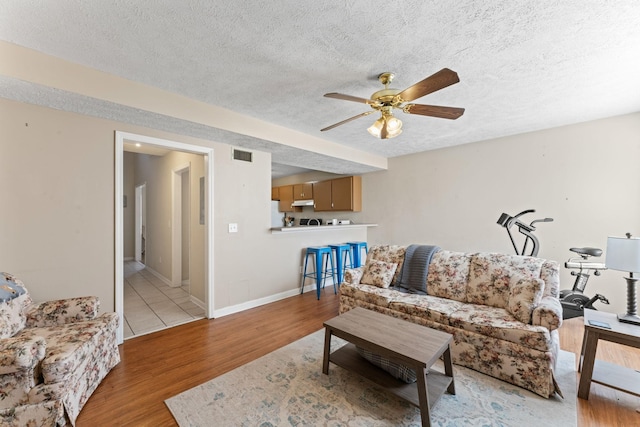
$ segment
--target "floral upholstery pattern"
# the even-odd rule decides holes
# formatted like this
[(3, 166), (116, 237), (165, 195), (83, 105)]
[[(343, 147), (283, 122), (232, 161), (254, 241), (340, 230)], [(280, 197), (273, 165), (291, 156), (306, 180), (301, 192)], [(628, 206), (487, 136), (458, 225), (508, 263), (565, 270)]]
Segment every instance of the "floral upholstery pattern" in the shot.
[(64, 419), (62, 402), (53, 400), (36, 404), (26, 404), (14, 408), (0, 409), (0, 424), (4, 427), (16, 427), (55, 426), (58, 419)]
[(79, 297), (62, 300), (49, 301), (31, 306), (26, 314), (27, 320), (26, 327), (41, 327), (61, 325), (82, 321), (94, 319), (98, 314), (99, 306), (99, 300), (95, 297)]
[[(8, 313), (24, 318), (23, 325), (13, 336), (0, 339), (0, 425), (17, 426), (64, 425), (68, 423), (73, 425), (83, 406), (105, 376), (120, 360), (116, 339), (116, 332), (119, 320), (116, 313), (104, 313), (98, 316), (99, 302), (96, 297), (85, 297), (32, 304), (28, 292), (8, 302), (0, 302), (0, 329), (8, 331), (6, 323), (13, 324), (17, 322), (4, 315)], [(23, 297), (22, 309), (19, 313), (9, 305)]]
[(360, 283), (362, 275), (363, 275), (364, 267), (357, 267), (359, 268), (346, 269), (343, 277), (343, 281), (347, 283), (356, 284)]
[(398, 264), (396, 263), (391, 263), (374, 259), (372, 259), (367, 261), (364, 270), (363, 275), (361, 279), (361, 283), (377, 286), (383, 288), (388, 288), (390, 285), (396, 271)]
[[(0, 303), (0, 339), (11, 337), (24, 328), (26, 323), (25, 308), (29, 306), (32, 302), (31, 298), (26, 291), (24, 294), (5, 302)], [(22, 282), (20, 280), (10, 276), (12, 280), (17, 284), (23, 286)], [(9, 275), (6, 273), (1, 274), (5, 277)]]
[(389, 304), (390, 308), (399, 312), (414, 316), (420, 317), (431, 320), (438, 323), (448, 324), (451, 315), (462, 307), (463, 303), (456, 301), (446, 299), (427, 295), (427, 296), (416, 294), (402, 294)]
[(470, 271), (467, 292), (467, 303), (488, 305), (505, 309), (508, 305), (510, 287), (512, 277), (540, 277), (543, 260), (538, 258), (492, 253), (486, 254), (476, 254), (471, 257)]
[(521, 278), (514, 284), (510, 285), (508, 304), (508, 310), (518, 320), (526, 324), (530, 324), (534, 308), (538, 305), (541, 299), (544, 286), (544, 282), (538, 278)]
[(369, 263), (372, 260), (377, 260), (397, 264), (397, 268), (391, 283), (395, 285), (399, 280), (406, 250), (406, 246), (390, 245), (376, 245), (378, 246), (373, 246), (369, 249), (365, 265)]
[(380, 287), (360, 283), (356, 284), (352, 284), (345, 282), (340, 287), (341, 296), (342, 295), (349, 296), (360, 301), (369, 302), (384, 307), (388, 307), (389, 305), (400, 292), (392, 289), (378, 288)]
[(550, 342), (549, 331), (545, 328), (538, 326), (529, 325), (519, 321), (505, 309), (481, 305), (465, 304), (450, 316), (450, 325), (467, 331), (475, 332), (484, 336), (494, 337), (499, 339), (524, 345), (528, 347), (544, 351), (550, 350)]
[(442, 251), (442, 250), (433, 255), (431, 264), (429, 266), (427, 281), (427, 294), (456, 301), (467, 302), (466, 290), (469, 277), (469, 272), (470, 256), (461, 252)]
[(557, 261), (546, 260), (542, 265), (539, 278), (544, 281), (545, 285), (543, 292), (543, 297), (547, 297), (549, 296), (557, 298), (559, 297), (560, 290), (559, 275), (559, 267)]
[[(513, 255), (461, 253), (442, 250), (431, 259), (427, 281), (428, 295), (407, 294), (394, 289), (393, 285), (387, 289), (361, 283), (363, 268), (347, 270), (344, 283), (340, 286), (340, 313), (361, 307), (453, 334), (452, 353), (453, 362), (519, 386), (545, 397), (561, 392), (556, 385), (553, 372), (559, 350), (559, 335), (557, 330), (562, 324), (562, 308), (558, 299), (559, 287), (559, 268), (557, 262)], [(395, 258), (400, 251), (396, 246), (373, 246), (369, 253), (375, 252), (375, 259), (389, 259), (384, 254), (385, 248), (393, 248)]]
[(532, 319), (532, 324), (542, 326), (552, 331), (557, 329), (562, 325), (563, 312), (562, 305), (557, 297), (543, 297), (538, 306), (533, 310)]

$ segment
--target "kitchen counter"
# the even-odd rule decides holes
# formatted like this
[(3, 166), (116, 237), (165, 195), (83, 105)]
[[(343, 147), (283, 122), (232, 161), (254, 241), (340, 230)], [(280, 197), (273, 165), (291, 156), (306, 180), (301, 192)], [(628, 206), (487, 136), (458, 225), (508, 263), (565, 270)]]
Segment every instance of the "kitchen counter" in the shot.
[(330, 224), (328, 225), (323, 225), (299, 226), (285, 227), (271, 228), (272, 234), (288, 233), (305, 232), (310, 232), (329, 231), (347, 229), (361, 228), (372, 227), (376, 227), (378, 224), (352, 224), (336, 225)]

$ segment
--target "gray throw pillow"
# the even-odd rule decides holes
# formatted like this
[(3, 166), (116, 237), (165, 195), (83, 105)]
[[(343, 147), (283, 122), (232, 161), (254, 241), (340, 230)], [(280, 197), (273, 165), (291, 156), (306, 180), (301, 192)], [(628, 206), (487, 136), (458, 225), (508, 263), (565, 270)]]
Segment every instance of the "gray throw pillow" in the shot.
[(363, 348), (356, 346), (358, 353), (368, 361), (389, 373), (395, 378), (405, 382), (406, 383), (413, 383), (417, 381), (417, 376), (416, 371), (403, 365), (391, 361), (381, 356)]

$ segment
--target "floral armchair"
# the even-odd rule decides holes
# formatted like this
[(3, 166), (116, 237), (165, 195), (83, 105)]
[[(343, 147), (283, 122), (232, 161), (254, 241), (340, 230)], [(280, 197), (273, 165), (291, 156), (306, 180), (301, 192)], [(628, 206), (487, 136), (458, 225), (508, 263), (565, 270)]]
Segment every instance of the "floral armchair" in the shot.
[(118, 318), (117, 313), (104, 313), (98, 316), (99, 301), (97, 297), (81, 297), (34, 304), (24, 284), (18, 279), (8, 273), (0, 273), (0, 426), (49, 426), (70, 424), (74, 426), (81, 409), (107, 373), (120, 361), (116, 338)]

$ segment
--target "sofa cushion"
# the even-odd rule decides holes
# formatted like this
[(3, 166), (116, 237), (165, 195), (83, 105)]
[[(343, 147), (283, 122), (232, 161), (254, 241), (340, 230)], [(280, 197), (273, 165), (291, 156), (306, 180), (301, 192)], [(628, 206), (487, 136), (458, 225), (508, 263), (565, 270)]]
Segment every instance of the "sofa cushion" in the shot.
[(501, 308), (507, 308), (512, 278), (530, 277), (539, 278), (542, 265), (544, 260), (538, 258), (494, 253), (473, 254), (471, 260), (469, 278), (467, 289), (467, 302)]
[(374, 304), (383, 307), (388, 307), (391, 302), (395, 299), (400, 292), (395, 291), (390, 288), (381, 288), (374, 286), (360, 283), (356, 284), (348, 283), (342, 283), (339, 289), (340, 295), (352, 298), (356, 300)]
[(398, 264), (373, 259), (369, 259), (366, 264), (360, 283), (372, 285), (382, 288), (388, 288), (395, 274)]
[(459, 252), (442, 250), (433, 255), (429, 268), (427, 280), (427, 294), (457, 301), (466, 302), (467, 297), (466, 292), (469, 275), (469, 270), (471, 255)]
[(510, 284), (509, 298), (508, 303), (508, 311), (517, 319), (524, 323), (531, 324), (531, 320), (533, 311), (540, 302), (545, 283), (540, 279), (534, 278), (521, 278), (515, 283)]
[(369, 248), (367, 259), (367, 264), (372, 259), (392, 263), (396, 263), (397, 267), (391, 284), (395, 284), (399, 279), (406, 250), (406, 246), (390, 245), (374, 245)]
[(44, 382), (48, 384), (63, 382), (69, 378), (89, 356), (94, 349), (102, 347), (102, 341), (107, 336), (104, 332), (105, 328), (113, 326), (107, 325), (102, 316), (97, 319), (58, 326), (24, 329), (20, 334), (27, 336), (34, 335), (43, 337), (47, 340), (46, 354), (41, 366)]
[(549, 351), (551, 343), (549, 330), (543, 327), (528, 325), (518, 320), (505, 309), (483, 305), (469, 304), (463, 304), (460, 309), (450, 314), (450, 325), (460, 329), (503, 340), (519, 344), (525, 347), (532, 348), (543, 351)]
[(440, 324), (449, 325), (449, 315), (458, 310), (464, 303), (434, 296), (411, 294), (404, 294), (396, 297), (389, 305), (390, 308), (399, 312), (405, 313), (411, 316), (428, 319)]

